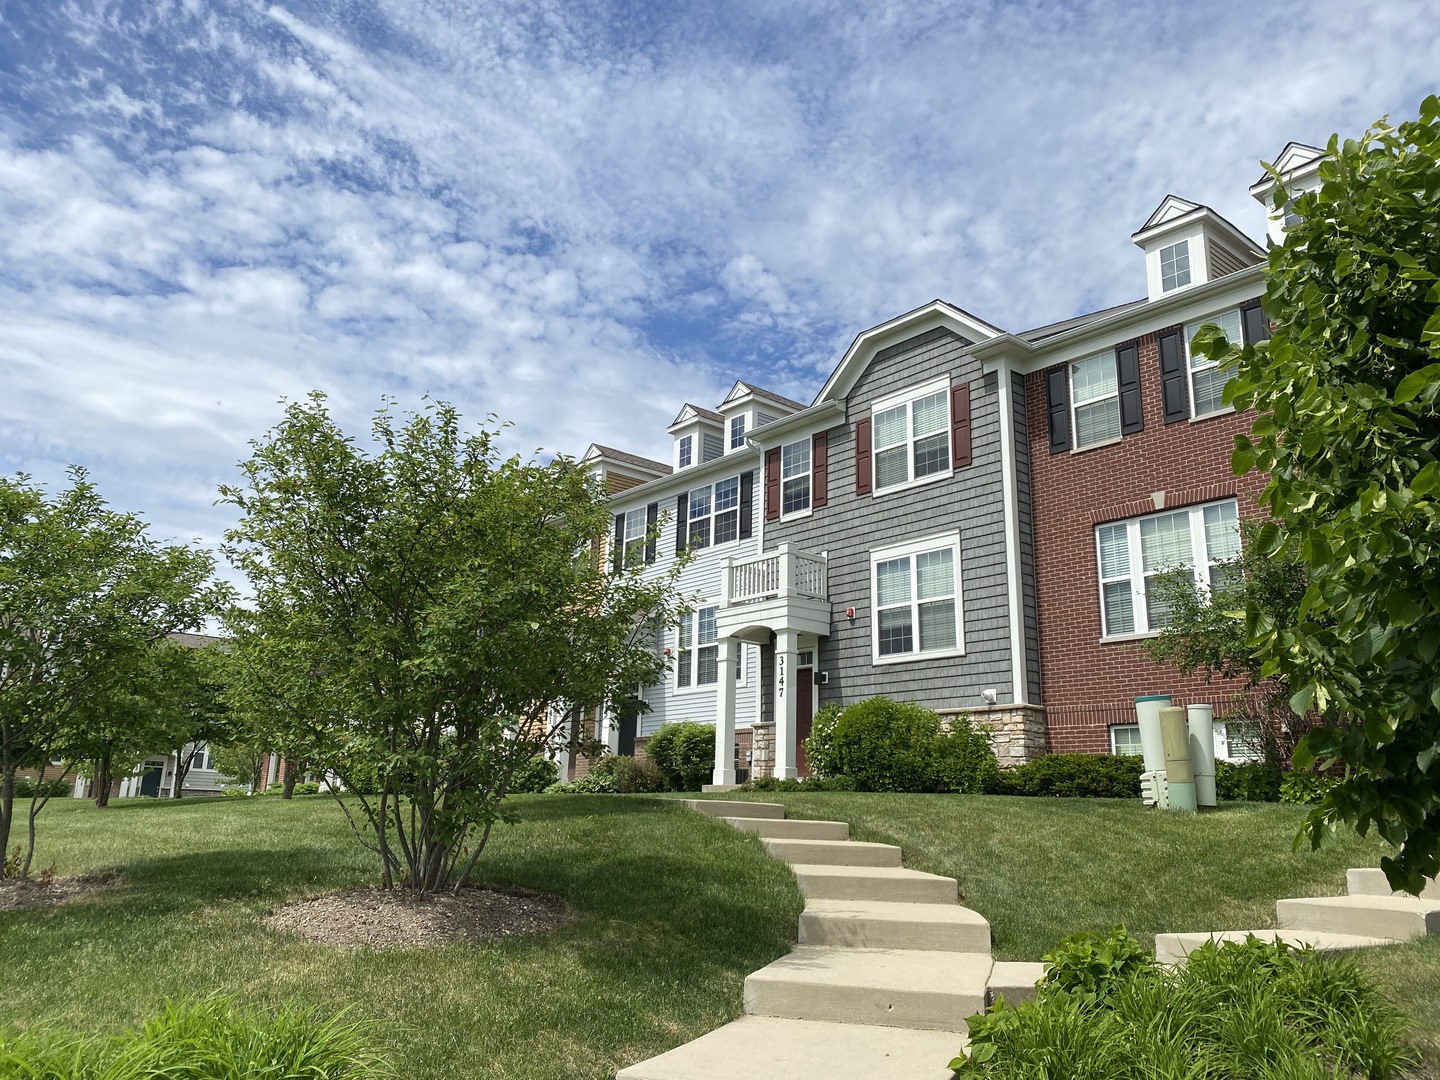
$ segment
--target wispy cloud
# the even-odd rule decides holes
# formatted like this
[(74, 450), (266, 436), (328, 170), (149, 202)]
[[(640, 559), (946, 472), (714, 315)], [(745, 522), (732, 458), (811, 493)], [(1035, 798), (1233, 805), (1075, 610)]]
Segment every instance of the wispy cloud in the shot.
[(855, 332), (939, 295), (1012, 329), (1135, 297), (1143, 289), (1140, 259), (1127, 237), (1167, 190), (1208, 203), (1257, 235), (1261, 214), (1244, 189), (1283, 142), (1357, 131), (1383, 112), (1411, 113), (1440, 70), (1440, 30), (1420, 0), (1131, 5), (1057, 2), (697, 4), (300, 2), (69, 0), (0, 10), (0, 465), (57, 480), (66, 462), (86, 463), (117, 504), (149, 513), (163, 534), (215, 540), (227, 519), (212, 497), (251, 439), (278, 418), (277, 399), (321, 388), (357, 428), (385, 392), (414, 403), (426, 392), (513, 421), (512, 445), (578, 452), (593, 439), (665, 456), (664, 427), (683, 399), (711, 403), (738, 376), (808, 399)]

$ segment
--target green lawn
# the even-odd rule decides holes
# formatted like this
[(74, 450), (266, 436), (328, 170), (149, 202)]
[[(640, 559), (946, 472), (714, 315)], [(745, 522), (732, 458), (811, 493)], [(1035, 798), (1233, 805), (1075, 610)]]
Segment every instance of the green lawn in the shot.
[(579, 916), (571, 926), (546, 937), (420, 951), (341, 951), (269, 932), (259, 922), (265, 910), (284, 900), (374, 882), (377, 866), (352, 838), (338, 808), (328, 798), (117, 802), (106, 812), (71, 800), (53, 802), (41, 818), (37, 866), (55, 863), (62, 876), (120, 866), (126, 885), (53, 908), (0, 914), (0, 1023), (52, 1021), (90, 1032), (114, 1032), (156, 1011), (168, 996), (228, 993), (246, 1004), (312, 1003), (384, 1021), (400, 1074), (409, 1078), (609, 1078), (615, 1068), (669, 1048), (722, 1024), (739, 1011), (743, 977), (789, 950), (802, 902), (790, 874), (753, 843), (725, 826), (663, 803), (598, 796), (516, 797), (521, 824), (498, 829), (480, 866), (483, 879), (558, 893)]

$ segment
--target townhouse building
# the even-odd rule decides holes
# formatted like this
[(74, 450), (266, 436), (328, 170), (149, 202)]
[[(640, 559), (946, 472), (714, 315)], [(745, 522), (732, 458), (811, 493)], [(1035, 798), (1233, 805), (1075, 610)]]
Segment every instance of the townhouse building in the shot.
[[(1254, 420), (1221, 402), (1226, 376), (1191, 346), (1202, 324), (1217, 323), (1233, 341), (1260, 341), (1270, 334), (1263, 308), (1265, 248), (1204, 204), (1168, 194), (1132, 238), (1143, 254), (1144, 298), (1020, 333), (1008, 332), (939, 299), (859, 334), (808, 407), (740, 381), (715, 411), (687, 403), (669, 428), (674, 453), (668, 464), (593, 444), (583, 459), (604, 478), (616, 517), (611, 558), (639, 559), (661, 571), (683, 551), (690, 555), (681, 583), (698, 607), (655, 642), (669, 661), (668, 680), (647, 690), (641, 716), (596, 715), (595, 729), (615, 751), (631, 752), (666, 720), (697, 720), (716, 726), (716, 784), (756, 775), (803, 775), (803, 741), (816, 708), (884, 695), (989, 724), (1002, 764), (1017, 764), (1049, 751), (1135, 752), (1134, 696), (1169, 692), (1177, 703), (1210, 703), (1220, 717), (1247, 692), (1242, 683), (1184, 678), (1149, 661), (1136, 645), (1166, 625), (1158, 584), (1164, 574), (1189, 573), (1201, 589), (1217, 584), (1265, 478), (1231, 474), (1233, 438)], [(1275, 163), (1290, 192), (1316, 185), (1321, 150), (1290, 143)], [(1267, 235), (1279, 240), (1290, 208), (1269, 209), (1274, 179), (1268, 172), (1250, 191), (1268, 210)], [(1216, 728), (1220, 752), (1232, 757), (1223, 720)]]

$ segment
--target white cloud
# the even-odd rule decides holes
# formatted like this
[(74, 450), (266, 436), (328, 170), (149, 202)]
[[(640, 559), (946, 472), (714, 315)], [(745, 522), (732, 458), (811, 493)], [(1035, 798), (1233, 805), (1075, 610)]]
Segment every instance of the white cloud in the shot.
[(32, 66), (0, 74), (0, 467), (58, 479), (66, 462), (85, 462), (117, 504), (149, 512), (166, 535), (216, 537), (228, 515), (211, 506), (213, 486), (279, 414), (277, 399), (320, 388), (357, 431), (384, 393), (449, 397), (476, 420), (491, 412), (513, 421), (512, 446), (578, 452), (593, 439), (668, 458), (664, 428), (682, 400), (713, 404), (737, 376), (807, 400), (857, 331), (940, 295), (1003, 327), (1022, 328), (1138, 296), (1143, 274), (1129, 235), (1168, 190), (1205, 202), (1258, 236), (1261, 214), (1244, 189), (1285, 141), (1356, 131), (1383, 112), (1412, 113), (1440, 64), (1440, 33), (1420, 0), (1125, 5), (993, 2), (610, 7), (558, 3), (154, 3), (132, 18), (100, 0), (78, 0), (0, 19)]

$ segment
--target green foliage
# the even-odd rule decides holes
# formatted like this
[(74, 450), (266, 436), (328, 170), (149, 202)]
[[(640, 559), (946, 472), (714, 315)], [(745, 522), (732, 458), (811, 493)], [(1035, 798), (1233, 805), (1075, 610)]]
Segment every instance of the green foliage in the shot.
[(1036, 999), (1012, 1007), (1003, 1002), (968, 1020), (969, 1050), (950, 1064), (961, 1077), (987, 1077), (996, 1080), (1155, 1080), (1162, 1077), (1226, 1080), (1317, 1080), (1336, 1077), (1386, 1079), (1400, 1076), (1417, 1058), (1405, 1041), (1405, 1019), (1375, 990), (1350, 957), (1322, 957), (1251, 937), (1245, 943), (1206, 944), (1176, 969), (1161, 968), (1119, 929), (1108, 938), (1070, 939), (1057, 952), (1064, 966), (1050, 965)]
[(983, 794), (994, 790), (1000, 779), (1000, 768), (987, 730), (972, 723), (968, 715), (952, 717), (948, 728), (942, 728), (935, 741), (935, 771), (940, 789), (951, 792), (965, 794)]
[[(12, 785), (19, 770), (42, 765), (58, 754), (77, 761), (82, 755), (71, 752), (89, 729), (97, 704), (124, 687), (135, 660), (172, 631), (194, 629), (229, 600), (230, 589), (212, 582), (213, 557), (200, 549), (155, 544), (140, 517), (110, 510), (81, 469), (72, 469), (70, 487), (51, 496), (24, 474), (0, 479), (0, 850), (7, 850), (15, 813)], [(19, 872), (26, 875), (33, 853), (29, 839)], [(44, 796), (29, 803), (31, 823), (44, 805)]]
[(48, 1029), (33, 1029), (8, 1035), (0, 1031), (0, 1076), (40, 1080), (147, 1080), (162, 1076), (170, 1080), (376, 1080), (397, 1075), (384, 1058), (371, 1047), (376, 1025), (337, 1018), (321, 1019), (312, 1012), (287, 1010), (268, 1017), (240, 1013), (229, 1003), (219, 999), (192, 1003), (173, 1003), (141, 1029), (109, 1040)]
[(754, 778), (739, 786), (739, 790), (754, 792), (792, 792), (796, 791), (817, 792), (841, 792), (857, 790), (855, 782), (847, 776), (821, 777), (812, 775), (808, 777), (784, 778), (765, 776)]
[(1153, 956), (1129, 935), (1123, 926), (1117, 926), (1107, 935), (1083, 932), (1065, 938), (1059, 947), (1044, 956), (1045, 972), (1040, 984), (1044, 996), (1064, 994), (1074, 998), (1085, 1010), (1105, 1005), (1119, 988), (1134, 977), (1150, 973), (1155, 963)]
[(615, 759), (614, 778), (617, 791), (622, 794), (647, 794), (665, 790), (666, 785), (665, 778), (656, 765), (647, 758), (637, 758), (626, 755), (617, 755)]
[(1273, 802), (1279, 801), (1282, 782), (1284, 775), (1278, 767), (1267, 762), (1254, 762), (1236, 763), (1216, 761), (1216, 785), (1217, 799), (1224, 801)]
[(1337, 778), (1314, 773), (1300, 772), (1290, 772), (1285, 774), (1281, 782), (1278, 794), (1279, 802), (1300, 805), (1316, 805), (1320, 803), (1331, 788), (1341, 781)]
[(804, 742), (804, 749), (809, 770), (816, 776), (825, 777), (836, 775), (838, 771), (833, 767), (830, 756), (835, 727), (844, 709), (840, 704), (831, 702), (820, 709), (813, 716), (810, 734)]
[(283, 420), (254, 446), (240, 485), (222, 487), (222, 499), (240, 511), (225, 552), (249, 578), (254, 608), (229, 615), (240, 672), (237, 697), (286, 757), (338, 778), (358, 798), (357, 837), (380, 857), (384, 885), (428, 892), (464, 884), (499, 821), (515, 773), (568, 728), (574, 712), (621, 700), (665, 673), (652, 641), (678, 610), (674, 573), (656, 576), (637, 566), (616, 573), (589, 554), (612, 526), (604, 494), (595, 478), (565, 456), (544, 463), (500, 456), (497, 429), (463, 430), (457, 409), (441, 402), (399, 419), (384, 408), (375, 416), (369, 449), (346, 434), (329, 415), (322, 394), (287, 406)]
[(511, 780), (510, 789), (511, 793), (535, 793), (542, 792), (557, 782), (557, 766), (545, 754), (536, 754), (526, 763), (518, 768)]
[(1287, 683), (1296, 713), (1319, 712), (1327, 722), (1303, 740), (1294, 764), (1345, 762), (1348, 772), (1306, 819), (1304, 833), (1315, 847), (1325, 843), (1339, 823), (1377, 832), (1400, 851), (1381, 862), (1393, 887), (1417, 890), (1440, 871), (1440, 785), (1434, 768), (1440, 749), (1440, 417), (1440, 97), (1423, 101), (1418, 120), (1394, 126), (1378, 122), (1359, 140), (1332, 138), (1320, 170), (1320, 188), (1293, 201), (1298, 220), (1270, 255), (1265, 307), (1276, 327), (1270, 341), (1236, 351), (1220, 338), (1204, 343), (1205, 352), (1239, 368), (1226, 400), (1260, 414), (1249, 437), (1237, 437), (1233, 468), (1269, 477), (1260, 501), (1273, 520), (1255, 544), (1262, 556), (1300, 560), (1310, 581), (1292, 622), (1277, 622), (1257, 605), (1246, 607), (1247, 638), (1266, 675)]
[(14, 793), (16, 798), (28, 800), (38, 795), (43, 798), (54, 797), (66, 797), (73, 789), (73, 783), (62, 776), (41, 782), (33, 778), (23, 777), (16, 779)]
[(663, 776), (667, 789), (677, 791), (697, 791), (712, 779), (715, 756), (715, 729), (710, 725), (696, 722), (680, 721), (663, 724), (645, 745), (646, 755)]
[(1052, 754), (1041, 757), (1016, 768), (1000, 772), (994, 791), (998, 794), (1037, 796), (1098, 798), (1138, 798), (1140, 794), (1140, 775), (1143, 770), (1143, 759), (1137, 755)]

